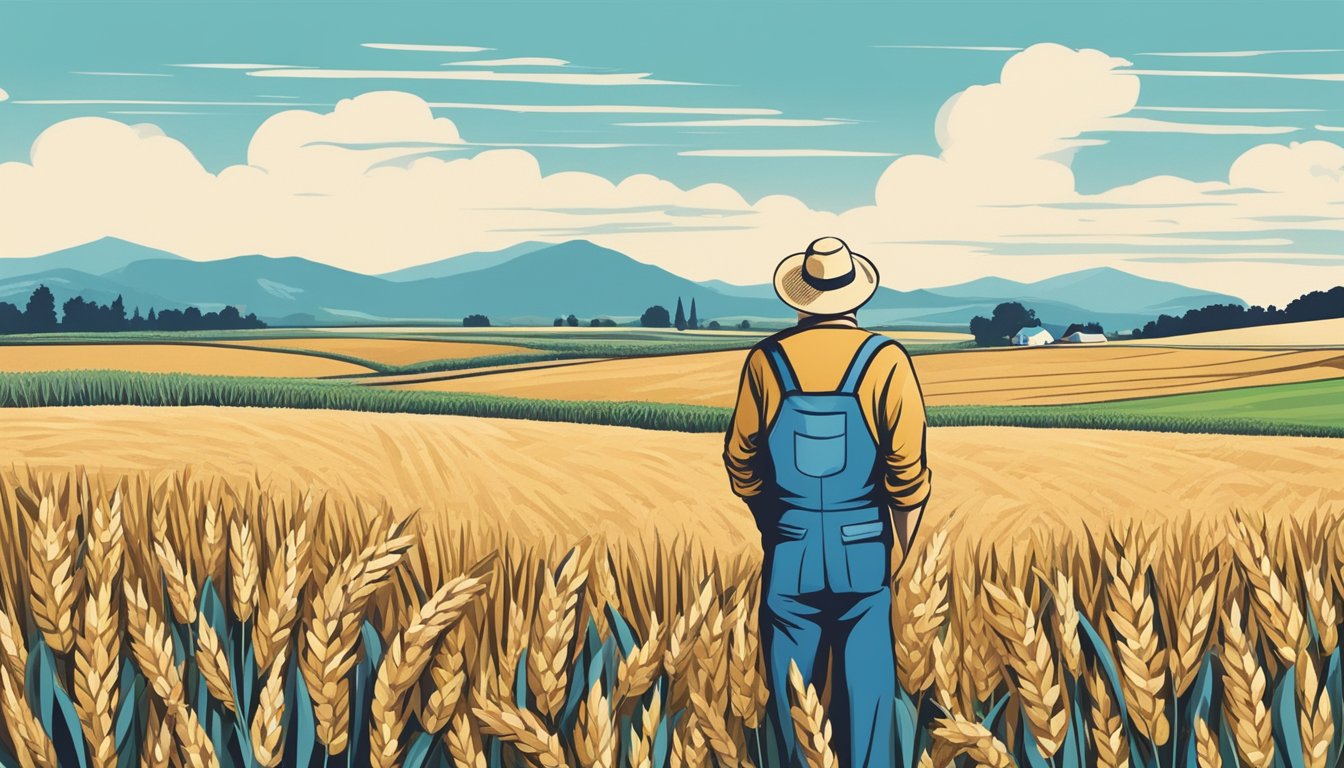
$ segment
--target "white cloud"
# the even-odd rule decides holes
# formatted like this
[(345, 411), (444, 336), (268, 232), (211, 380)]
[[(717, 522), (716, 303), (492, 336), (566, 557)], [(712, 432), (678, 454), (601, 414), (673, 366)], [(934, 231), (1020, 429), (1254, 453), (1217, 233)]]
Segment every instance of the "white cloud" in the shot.
[(896, 153), (884, 152), (823, 149), (708, 149), (704, 150), (691, 150), (679, 152), (679, 156), (692, 157), (740, 158), (778, 158), (823, 157), (837, 158), (844, 157), (894, 157)]
[(295, 65), (255, 63), (187, 63), (185, 64), (175, 64), (171, 66), (183, 68), (227, 70), (256, 70), (279, 69), (293, 69), (306, 68)]
[(1335, 53), (1344, 52), (1344, 49), (1272, 49), (1268, 50), (1210, 51), (1156, 52), (1139, 53), (1138, 56), (1197, 58), (1246, 58), (1282, 54), (1304, 54)]
[(711, 107), (636, 105), (533, 105), (452, 102), (430, 102), (429, 106), (433, 108), (500, 111), (523, 113), (587, 113), (610, 114), (675, 114), (698, 115), (780, 115), (780, 110), (764, 108)]
[(1136, 117), (1113, 117), (1102, 122), (1100, 127), (1092, 130), (1103, 132), (1176, 133), (1213, 135), (1275, 135), (1296, 132), (1300, 128), (1292, 126), (1260, 126), (1250, 125), (1185, 123)]
[(289, 103), (234, 101), (149, 100), (135, 99), (34, 99), (32, 100), (18, 100), (13, 103), (28, 105), (53, 105), (57, 106), (80, 105), (125, 106), (237, 106), (260, 107), (290, 107), (299, 106), (322, 107), (331, 105), (323, 103)]
[(1140, 112), (1202, 113), (1217, 114), (1270, 114), (1293, 113), (1307, 113), (1320, 112), (1325, 110), (1313, 108), (1268, 108), (1246, 107), (1178, 107), (1156, 106), (1137, 106), (1131, 111)]
[(948, 45), (877, 45), (876, 48), (898, 49), (961, 51), (992, 52), (1017, 52), (1023, 49), (1019, 47), (999, 46)]
[(1319, 124), (1314, 126), (1316, 130), (1324, 132), (1344, 132), (1344, 127)]
[(443, 66), (479, 66), (484, 67), (497, 66), (566, 67), (571, 63), (558, 58), (536, 57), (515, 57), (511, 58), (484, 60), (473, 60), (450, 62)]
[(468, 71), (333, 69), (308, 68), (304, 69), (265, 69), (246, 72), (253, 77), (315, 79), (383, 79), (506, 82), (562, 85), (607, 86), (657, 85), (698, 85), (693, 83), (652, 79), (650, 73), (546, 73), (500, 72), (490, 70)]
[[(1032, 47), (1008, 59), (997, 82), (969, 88), (947, 100), (933, 125), (939, 152), (895, 157), (874, 187), (874, 203), (838, 213), (814, 210), (795, 198), (775, 194), (751, 202), (726, 184), (707, 184), (687, 189), (645, 173), (614, 181), (581, 171), (544, 174), (535, 156), (522, 149), (476, 150), (492, 136), (462, 137), (452, 120), (435, 116), (434, 105), (404, 92), (374, 92), (343, 101), (326, 113), (290, 109), (267, 118), (252, 137), (245, 163), (210, 173), (186, 146), (154, 126), (87, 117), (59, 122), (40, 133), (27, 162), (0, 163), (0, 256), (33, 255), (111, 235), (203, 260), (243, 254), (296, 255), (374, 274), (459, 252), (498, 249), (523, 239), (556, 240), (580, 235), (696, 279), (716, 277), (740, 283), (763, 282), (779, 258), (822, 234), (837, 234), (877, 261), (889, 286), (906, 289), (952, 283), (988, 273), (1028, 280), (1100, 264), (1279, 304), (1305, 290), (1344, 283), (1344, 267), (1303, 264), (1324, 247), (1293, 232), (1328, 236), (1339, 231), (1344, 213), (1344, 147), (1327, 141), (1260, 144), (1241, 154), (1218, 181), (1157, 176), (1094, 193), (1079, 192), (1071, 166), (1074, 154), (1100, 142), (1088, 136), (1134, 111), (1141, 83), (1122, 58), (1046, 44)], [(740, 150), (690, 150), (700, 156), (793, 157), (796, 151), (747, 147)], [(807, 156), (878, 155), (844, 150), (809, 150)]]
[(632, 122), (617, 123), (618, 126), (629, 127), (710, 127), (714, 128), (729, 127), (821, 127), (851, 124), (853, 121), (828, 118), (820, 119), (757, 118), (740, 119)]
[(437, 45), (394, 43), (361, 43), (362, 47), (374, 49), (414, 52), (437, 52), (460, 53), (472, 53), (489, 51), (495, 49), (483, 47), (458, 45)]
[(1334, 82), (1344, 81), (1344, 73), (1284, 73), (1241, 71), (1199, 70), (1178, 70), (1128, 69), (1127, 74), (1156, 77), (1235, 78), (1270, 79)]
[(8, 101), (10, 95), (2, 88), (0, 88), (0, 102)]

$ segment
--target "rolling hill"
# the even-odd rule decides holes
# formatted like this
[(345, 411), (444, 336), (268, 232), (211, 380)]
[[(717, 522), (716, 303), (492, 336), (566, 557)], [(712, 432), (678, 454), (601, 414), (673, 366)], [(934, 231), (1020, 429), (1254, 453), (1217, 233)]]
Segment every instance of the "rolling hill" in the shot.
[[(654, 303), (673, 309), (679, 297), (688, 308), (694, 299), (701, 319), (735, 322), (741, 319), (785, 321), (794, 316), (768, 284), (745, 286), (713, 281), (698, 283), (582, 239), (558, 244), (523, 243), (501, 251), (466, 254), (382, 275), (361, 274), (296, 257), (241, 256), (207, 262), (193, 261), (121, 241), (108, 239), (31, 259), (0, 259), (0, 300), (21, 305), (37, 284), (48, 283), (60, 301), (77, 294), (106, 304), (120, 294), (129, 308), (198, 306), (207, 311), (231, 304), (272, 322), (299, 319), (320, 324), (457, 320), (469, 313), (484, 313), (497, 323), (544, 323), (571, 313), (585, 319), (602, 316), (629, 322)], [(962, 285), (906, 291), (882, 287), (862, 312), (869, 325), (964, 327), (974, 315), (987, 315), (1002, 301), (1019, 300), (1036, 309), (1044, 323), (1057, 325), (1096, 320), (1109, 329), (1129, 329), (1165, 312), (1171, 314), (1212, 303), (1241, 303), (1239, 299), (1139, 277), (1114, 269), (1092, 269), (1028, 283), (988, 277)]]

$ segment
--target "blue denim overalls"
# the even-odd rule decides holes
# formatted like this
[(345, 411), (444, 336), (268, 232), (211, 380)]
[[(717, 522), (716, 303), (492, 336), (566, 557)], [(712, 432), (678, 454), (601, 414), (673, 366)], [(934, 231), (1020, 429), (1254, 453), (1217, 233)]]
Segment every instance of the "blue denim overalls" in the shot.
[(799, 763), (787, 698), (789, 661), (796, 661), (804, 680), (822, 685), (829, 654), (833, 693), (829, 713), (833, 728), (833, 745), (842, 766), (891, 766), (894, 760), (892, 726), (895, 685), (893, 640), (890, 618), (889, 560), (893, 539), (889, 515), (880, 499), (883, 471), (876, 442), (864, 420), (854, 391), (873, 357), (891, 339), (875, 334), (859, 348), (836, 392), (802, 393), (789, 363), (777, 341), (763, 347), (784, 394), (777, 416), (765, 431), (767, 485), (753, 509), (762, 532), (764, 555), (761, 613), (761, 632), (778, 738), (793, 764)]

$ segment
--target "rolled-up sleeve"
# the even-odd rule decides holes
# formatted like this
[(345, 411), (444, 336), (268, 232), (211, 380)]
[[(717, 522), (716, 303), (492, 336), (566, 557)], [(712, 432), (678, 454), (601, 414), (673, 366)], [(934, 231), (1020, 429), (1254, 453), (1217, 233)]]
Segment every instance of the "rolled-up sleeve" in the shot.
[(762, 480), (757, 470), (758, 441), (761, 435), (764, 409), (763, 400), (766, 395), (763, 384), (764, 353), (754, 349), (748, 356), (741, 374), (737, 398), (731, 424), (725, 439), (724, 462), (733, 492), (744, 499), (751, 499), (761, 492)]
[(927, 427), (924, 401), (917, 377), (908, 354), (898, 347), (900, 360), (891, 369), (882, 398), (884, 425), (885, 474), (884, 485), (891, 507), (900, 510), (912, 510), (923, 506), (928, 500), (931, 490), (931, 472), (928, 466), (926, 449)]

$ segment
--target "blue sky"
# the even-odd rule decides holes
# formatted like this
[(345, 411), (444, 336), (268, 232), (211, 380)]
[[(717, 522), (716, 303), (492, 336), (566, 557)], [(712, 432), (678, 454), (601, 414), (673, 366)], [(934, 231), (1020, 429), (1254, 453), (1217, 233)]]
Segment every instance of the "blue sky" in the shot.
[[(789, 195), (821, 213), (874, 205), (877, 181), (897, 156), (940, 154), (934, 120), (949, 97), (971, 86), (996, 82), (1006, 62), (1019, 50), (1043, 41), (1128, 59), (1143, 85), (1137, 108), (1126, 115), (1163, 124), (1086, 133), (1096, 145), (1078, 149), (1070, 161), (1078, 194), (1093, 194), (1156, 176), (1227, 182), (1230, 166), (1248, 149), (1267, 142), (1341, 141), (1344, 113), (1343, 3), (1333, 2), (732, 2), (238, 2), (0, 2), (0, 144), (0, 161), (27, 162), (38, 134), (62, 120), (98, 115), (129, 124), (150, 123), (186, 146), (211, 174), (248, 161), (247, 144), (266, 118), (289, 108), (329, 113), (339, 101), (372, 91), (394, 90), (418, 96), (476, 147), (443, 149), (445, 158), (501, 147), (523, 147), (544, 172), (583, 171), (615, 182), (633, 174), (651, 174), (685, 189), (712, 182), (727, 184), (750, 203), (768, 195)], [(672, 106), (686, 113), (564, 112), (556, 108), (589, 105)], [(513, 82), (535, 74), (588, 82)], [(530, 105), (544, 111), (509, 112), (478, 105)], [(1174, 122), (1208, 127), (1189, 134)]]

